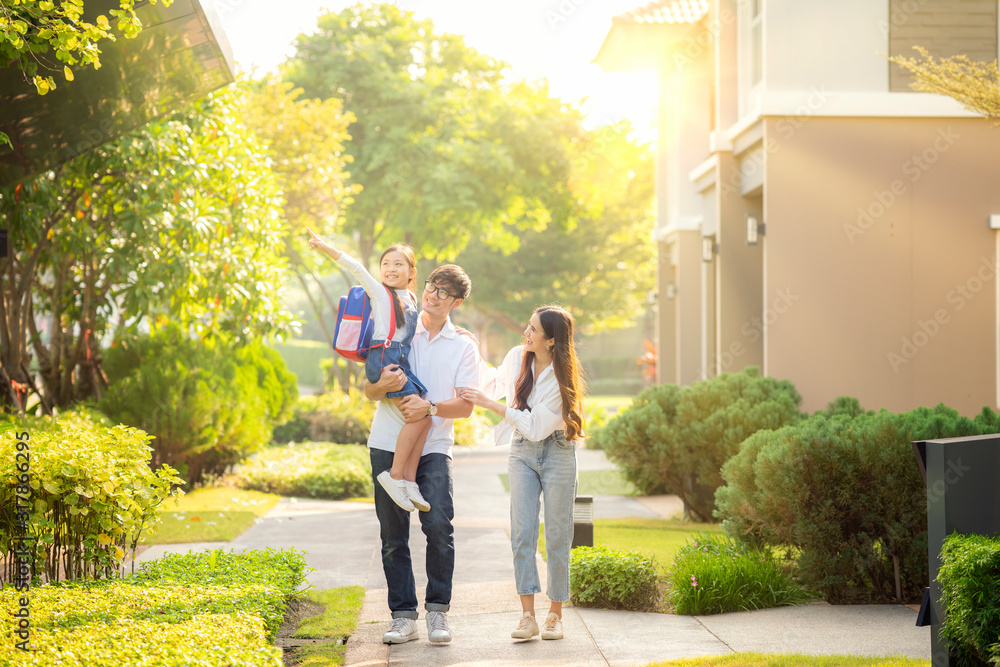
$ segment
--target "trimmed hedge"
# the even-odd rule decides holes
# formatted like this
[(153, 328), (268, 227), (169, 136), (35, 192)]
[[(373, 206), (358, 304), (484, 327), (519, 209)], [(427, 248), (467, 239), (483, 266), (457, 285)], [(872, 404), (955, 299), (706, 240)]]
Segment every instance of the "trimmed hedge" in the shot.
[(601, 546), (589, 547), (576, 547), (571, 554), (571, 600), (575, 606), (638, 611), (646, 611), (655, 607), (660, 596), (654, 560), (637, 552), (620, 551)]
[(938, 577), (942, 592), (942, 601), (946, 611), (946, 619), (942, 631), (950, 649), (958, 659), (958, 664), (974, 664), (977, 660), (985, 663), (1000, 664), (1000, 538), (977, 535), (965, 535), (953, 534), (945, 539), (941, 554), (942, 563)]
[[(281, 667), (282, 651), (271, 644), (284, 615), (288, 599), (303, 582), (306, 568), (302, 553), (295, 550), (263, 550), (240, 554), (220, 551), (168, 555), (161, 560), (142, 564), (139, 573), (123, 580), (44, 586), (30, 592), (31, 643), (35, 651), (28, 653), (16, 649), (13, 633), (18, 620), (8, 615), (0, 616), (0, 663), (47, 666), (80, 665), (115, 666), (137, 664), (163, 666), (215, 665), (230, 664)], [(19, 593), (9, 587), (0, 592), (0, 608), (17, 609)]]
[(684, 503), (686, 514), (696, 521), (713, 522), (716, 489), (723, 485), (720, 468), (739, 448), (744, 439), (761, 429), (775, 429), (801, 420), (804, 416), (797, 410), (801, 397), (790, 382), (761, 377), (756, 367), (749, 367), (737, 374), (723, 373), (714, 378), (683, 387), (666, 383), (646, 390), (634, 399), (632, 406), (612, 419), (596, 436), (597, 443), (620, 468), (629, 480), (644, 494), (671, 493), (678, 495)]
[(320, 395), (300, 397), (296, 403), (289, 421), (273, 429), (272, 442), (279, 444), (285, 444), (291, 442), (329, 442), (341, 444), (366, 443), (369, 436), (371, 424), (374, 418), (377, 403), (367, 399), (361, 391), (353, 388), (347, 392), (332, 390)]
[[(824, 593), (831, 603), (880, 602), (919, 602), (927, 581), (926, 492), (910, 441), (995, 433), (998, 415), (987, 409), (972, 420), (941, 404), (936, 409), (922, 408), (898, 415), (885, 411), (872, 415), (854, 410), (831, 417), (819, 414), (802, 423), (773, 431), (761, 431), (749, 437), (721, 470), (726, 485), (717, 491), (718, 515), (727, 534), (776, 546), (791, 546), (801, 550), (798, 560), (799, 574), (806, 585)], [(896, 600), (895, 572), (898, 568), (902, 600)]]
[[(182, 482), (173, 469), (163, 464), (155, 473), (150, 468), (149, 436), (140, 430), (123, 426), (113, 426), (96, 412), (79, 409), (55, 419), (30, 417), (18, 421), (16, 428), (0, 433), (0, 552), (5, 560), (2, 579), (11, 582), (16, 559), (12, 558), (13, 538), (21, 532), (14, 509), (19, 485), (30, 477), (31, 510), (25, 523), (39, 539), (34, 544), (34, 578), (55, 581), (116, 576), (127, 550), (134, 550), (142, 533), (152, 531), (160, 524), (157, 508), (168, 498), (180, 493), (171, 487)], [(17, 435), (27, 432), (30, 473), (16, 471)]]
[[(334, 388), (321, 395), (304, 396), (299, 399), (289, 420), (274, 429), (272, 440), (275, 444), (298, 443), (310, 441), (346, 444), (367, 442), (378, 402), (367, 400), (362, 391), (352, 388), (347, 393)], [(480, 445), (491, 440), (491, 424), (483, 412), (476, 411), (469, 418), (453, 420), (456, 445)]]
[(272, 447), (244, 461), (228, 479), (238, 487), (289, 496), (337, 499), (369, 496), (373, 494), (370, 460), (367, 447), (359, 445), (340, 445), (329, 443), (308, 443)]

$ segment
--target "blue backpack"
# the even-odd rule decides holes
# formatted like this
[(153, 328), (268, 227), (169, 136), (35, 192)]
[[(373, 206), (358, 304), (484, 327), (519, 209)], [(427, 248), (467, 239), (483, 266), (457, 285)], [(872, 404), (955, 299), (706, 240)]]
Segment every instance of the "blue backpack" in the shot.
[[(337, 314), (335, 331), (332, 345), (337, 353), (350, 360), (364, 363), (372, 346), (371, 343), (374, 326), (371, 301), (363, 287), (354, 285), (349, 291), (348, 295), (341, 297)], [(391, 309), (388, 339), (392, 338), (396, 331), (395, 309)], [(390, 294), (389, 287), (384, 287)]]

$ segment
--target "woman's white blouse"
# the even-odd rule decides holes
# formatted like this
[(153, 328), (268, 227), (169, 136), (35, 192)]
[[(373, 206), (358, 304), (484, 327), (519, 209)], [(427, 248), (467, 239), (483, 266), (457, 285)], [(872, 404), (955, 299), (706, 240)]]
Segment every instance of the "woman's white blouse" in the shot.
[(480, 366), (480, 383), (483, 393), (495, 400), (505, 396), (507, 405), (505, 417), (494, 429), (495, 445), (509, 444), (515, 431), (530, 441), (540, 441), (558, 430), (566, 430), (562, 414), (562, 399), (557, 379), (551, 364), (535, 379), (532, 390), (527, 399), (528, 410), (520, 410), (513, 408), (517, 377), (520, 373), (524, 351), (523, 346), (517, 346), (509, 351), (499, 368), (492, 368), (482, 360)]

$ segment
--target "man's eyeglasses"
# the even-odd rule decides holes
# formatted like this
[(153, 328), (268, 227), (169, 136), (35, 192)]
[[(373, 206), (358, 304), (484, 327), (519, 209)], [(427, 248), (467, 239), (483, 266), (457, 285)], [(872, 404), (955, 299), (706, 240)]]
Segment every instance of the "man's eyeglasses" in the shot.
[(445, 300), (449, 298), (457, 298), (457, 296), (450, 293), (446, 290), (432, 283), (428, 279), (425, 282), (425, 291), (435, 292), (438, 298), (442, 300)]

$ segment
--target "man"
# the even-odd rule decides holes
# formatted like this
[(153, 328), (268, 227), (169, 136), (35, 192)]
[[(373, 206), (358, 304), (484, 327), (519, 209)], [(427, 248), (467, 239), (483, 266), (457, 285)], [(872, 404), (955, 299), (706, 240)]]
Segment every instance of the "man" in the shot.
[[(474, 405), (458, 396), (461, 388), (478, 386), (479, 354), (471, 337), (459, 334), (449, 316), (471, 292), (471, 281), (460, 267), (446, 264), (432, 272), (425, 284), (422, 299), (422, 309), (412, 341), (410, 368), (428, 389), (427, 395), (405, 397), (398, 411), (384, 396), (402, 387), (406, 379), (396, 366), (387, 367), (376, 384), (366, 383), (365, 391), (368, 399), (379, 400), (368, 443), (374, 481), (381, 472), (391, 468), (396, 441), (404, 421), (415, 421), (431, 414), (432, 424), (425, 441), (416, 477), (420, 491), (431, 507), (430, 511), (417, 513), (427, 540), (426, 561), (427, 584), (425, 602), (428, 639), (433, 642), (449, 642), (452, 636), (447, 619), (451, 599), (454, 558), (452, 459), (454, 419), (470, 417)], [(396, 504), (377, 481), (375, 485), (375, 507), (380, 526), (383, 567), (388, 587), (388, 601), (393, 620), (390, 628), (383, 636), (384, 644), (404, 643), (418, 638), (416, 622), (418, 618), (416, 592), (408, 541), (410, 513)]]

